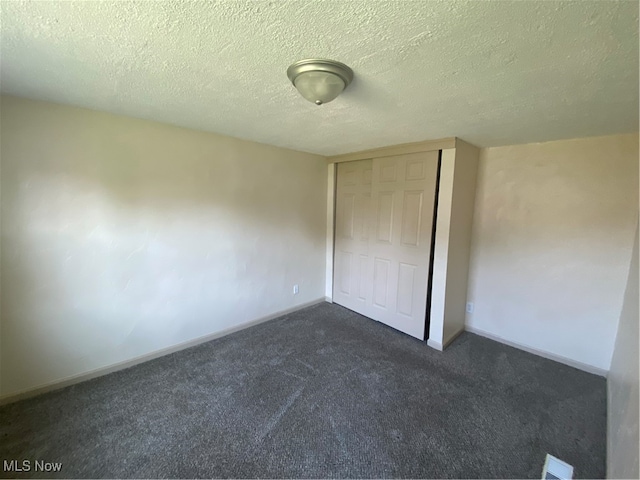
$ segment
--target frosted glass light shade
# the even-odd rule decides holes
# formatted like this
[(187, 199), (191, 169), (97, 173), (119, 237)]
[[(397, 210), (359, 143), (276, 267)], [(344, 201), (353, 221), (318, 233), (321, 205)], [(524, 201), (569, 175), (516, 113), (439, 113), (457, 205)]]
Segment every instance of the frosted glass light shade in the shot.
[(287, 70), (287, 75), (293, 84), (304, 98), (318, 105), (327, 103), (333, 100), (349, 85), (353, 78), (353, 71), (346, 65), (336, 61), (325, 59), (305, 59), (294, 63)]
[(345, 88), (345, 82), (338, 76), (329, 72), (315, 71), (303, 73), (297, 76), (294, 82), (295, 86), (304, 98), (319, 105), (330, 102), (336, 98)]

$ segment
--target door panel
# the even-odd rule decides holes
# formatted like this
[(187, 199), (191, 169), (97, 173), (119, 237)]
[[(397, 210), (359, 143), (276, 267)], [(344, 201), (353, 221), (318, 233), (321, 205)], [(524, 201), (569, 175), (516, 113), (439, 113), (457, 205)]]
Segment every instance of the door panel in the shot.
[(358, 207), (358, 212), (361, 214), (358, 218), (358, 224), (360, 235), (360, 240), (364, 242), (368, 242), (370, 233), (369, 234), (371, 195), (370, 191), (365, 193), (361, 193), (358, 197), (359, 204)]
[(424, 337), (428, 275), (430, 258), (432, 221), (437, 175), (438, 152), (419, 153), (339, 164), (337, 169), (334, 300), (337, 303), (420, 339)]
[(389, 273), (391, 263), (389, 259), (376, 258), (374, 259), (373, 298), (373, 306), (382, 309), (387, 309), (387, 303), (389, 287)]
[(351, 263), (352, 253), (344, 251), (339, 251), (340, 260), (337, 265), (340, 265), (338, 281), (340, 288), (340, 292), (346, 295), (350, 295), (351, 287)]
[(353, 194), (345, 194), (342, 199), (340, 203), (341, 207), (341, 211), (339, 216), (342, 220), (342, 225), (341, 234), (344, 238), (349, 239), (353, 238), (354, 225), (355, 195)]
[(379, 192), (377, 198), (377, 234), (376, 239), (378, 242), (391, 243), (392, 239), (393, 223), (393, 213), (395, 192), (391, 191), (392, 192)]
[(334, 289), (333, 298), (334, 302), (366, 315), (365, 302), (370, 301), (371, 273), (369, 254), (369, 249), (371, 202), (372, 160), (364, 160), (355, 162), (342, 163), (337, 166), (336, 201), (336, 220), (334, 270)]
[(422, 208), (424, 201), (424, 191), (405, 191), (403, 205), (402, 220), (401, 241), (404, 246), (418, 247), (420, 238), (422, 218)]
[(401, 263), (399, 265), (399, 272), (397, 294), (397, 313), (410, 317), (414, 314), (413, 309), (413, 296), (415, 292), (414, 283), (415, 285), (415, 273), (418, 266)]
[[(425, 152), (373, 160), (372, 203), (379, 209), (374, 216), (379, 222), (374, 227), (376, 232), (381, 233), (370, 245), (370, 255), (377, 259), (387, 259), (389, 272), (386, 289), (386, 308), (376, 308), (376, 319), (390, 326), (420, 339), (424, 338), (426, 303), (435, 193), (437, 177), (438, 152)], [(393, 200), (390, 205), (388, 198), (391, 192)]]
[(359, 280), (358, 299), (362, 302), (366, 302), (368, 295), (370, 282), (369, 275), (370, 277), (369, 266), (369, 259), (366, 255), (360, 254), (359, 257), (359, 273), (358, 282)]

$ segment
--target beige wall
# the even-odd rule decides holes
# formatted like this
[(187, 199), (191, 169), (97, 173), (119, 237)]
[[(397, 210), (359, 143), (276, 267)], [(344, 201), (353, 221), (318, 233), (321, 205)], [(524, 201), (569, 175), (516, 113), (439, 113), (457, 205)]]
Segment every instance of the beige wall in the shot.
[(638, 134), (631, 134), (482, 149), (480, 156), (469, 279), (469, 301), (475, 302), (475, 311), (466, 318), (467, 326), (481, 332), (600, 371), (609, 369), (631, 255), (635, 225), (638, 213)]
[(608, 393), (607, 478), (639, 478), (639, 310), (638, 229), (636, 232), (633, 255), (631, 261), (625, 295), (610, 369), (607, 381)]
[[(156, 123), (41, 102), (4, 97), (1, 104), (2, 232), (1, 274), (3, 281), (1, 366), (1, 395), (11, 394), (130, 359), (324, 297), (327, 171), (326, 158)], [(292, 295), (293, 284), (300, 284), (300, 294)]]

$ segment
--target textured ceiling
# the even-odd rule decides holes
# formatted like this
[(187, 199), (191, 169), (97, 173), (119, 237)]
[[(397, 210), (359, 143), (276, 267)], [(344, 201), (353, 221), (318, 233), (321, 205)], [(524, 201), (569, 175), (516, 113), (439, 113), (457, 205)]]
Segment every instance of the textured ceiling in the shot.
[[(596, 1), (347, 1), (228, 1), (212, 2), (95, 2), (41, 2), (1, 1), (1, 89), (3, 93), (85, 107), (224, 134), (289, 148), (329, 155), (401, 143), (456, 136), (480, 146), (489, 146), (638, 131), (638, 2)], [(325, 57), (345, 62), (353, 68), (356, 79), (335, 102), (318, 107), (304, 100), (289, 83), (285, 72), (290, 63), (306, 57)]]

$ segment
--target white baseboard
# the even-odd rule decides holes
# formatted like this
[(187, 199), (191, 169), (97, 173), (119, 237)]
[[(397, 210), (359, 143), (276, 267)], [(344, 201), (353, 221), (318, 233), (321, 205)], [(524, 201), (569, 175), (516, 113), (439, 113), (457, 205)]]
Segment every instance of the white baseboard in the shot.
[(445, 348), (449, 345), (460, 335), (464, 332), (464, 328), (459, 328), (461, 329), (451, 335), (448, 339), (443, 342), (443, 347)]
[(268, 321), (326, 301), (324, 297), (315, 300), (234, 326), (215, 333), (209, 334), (184, 342), (164, 348), (127, 360), (79, 374), (67, 377), (11, 394), (0, 396), (0, 406), (51, 391), (60, 389), (75, 384), (134, 366), (169, 354), (195, 346)]
[(508, 340), (489, 332), (465, 324), (465, 330), (478, 335), (510, 346), (566, 365), (573, 367), (577, 369), (603, 377), (607, 377), (608, 371), (597, 367), (593, 366), (552, 353), (541, 350)]
[(454, 333), (446, 340), (442, 343), (432, 339), (427, 339), (427, 345), (437, 350), (442, 351), (457, 338), (460, 334), (464, 332), (464, 329), (460, 329), (460, 330)]

